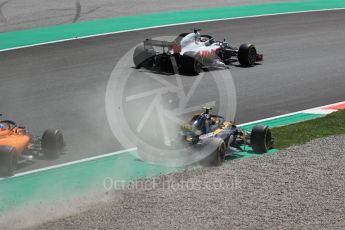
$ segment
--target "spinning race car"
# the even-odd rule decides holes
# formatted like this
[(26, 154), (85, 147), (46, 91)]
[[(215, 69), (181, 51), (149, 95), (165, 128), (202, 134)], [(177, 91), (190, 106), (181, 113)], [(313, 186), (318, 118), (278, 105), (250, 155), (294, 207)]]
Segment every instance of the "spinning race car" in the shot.
[[(166, 73), (176, 73), (188, 75), (196, 75), (200, 73), (202, 69), (207, 71), (211, 68), (224, 68), (231, 63), (238, 61), (242, 66), (249, 67), (254, 66), (256, 62), (263, 61), (263, 54), (258, 54), (254, 44), (243, 44), (238, 48), (234, 47), (224, 39), (223, 41), (216, 41), (211, 35), (201, 35), (199, 30), (195, 29), (193, 33), (185, 33), (181, 34), (172, 42), (147, 39), (140, 45), (135, 48), (133, 56), (133, 61), (136, 68), (140, 68), (142, 67), (154, 71)], [(162, 48), (162, 52), (158, 52), (154, 47), (158, 47)]]
[(217, 143), (217, 148), (207, 159), (207, 164), (214, 165), (220, 165), (224, 161), (226, 156), (230, 156), (239, 151), (242, 151), (243, 146), (250, 146), (255, 153), (264, 153), (273, 148), (274, 140), (271, 134), (271, 132), (268, 126), (260, 125), (256, 125), (250, 133), (238, 127), (232, 122), (227, 121), (222, 117), (218, 115), (209, 114), (211, 108), (204, 107), (204, 113), (199, 113), (194, 115), (189, 123), (182, 126), (182, 133), (183, 141), (197, 148), (207, 145), (212, 141)]
[(51, 159), (58, 157), (62, 150), (64, 146), (63, 135), (59, 130), (53, 130), (49, 129), (45, 131), (41, 137), (36, 137), (31, 135), (25, 127), (19, 126), (13, 121), (9, 120), (0, 120), (0, 177), (12, 176), (13, 175), (18, 163), (21, 163), (33, 160), (34, 157), (43, 157)]

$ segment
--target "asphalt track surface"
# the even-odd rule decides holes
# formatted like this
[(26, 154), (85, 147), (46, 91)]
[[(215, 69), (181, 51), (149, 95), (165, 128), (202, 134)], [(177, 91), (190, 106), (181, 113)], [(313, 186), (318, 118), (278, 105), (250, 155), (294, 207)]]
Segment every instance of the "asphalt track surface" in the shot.
[[(124, 33), (29, 48), (0, 53), (1, 82), (0, 86), (1, 98), (1, 111), (7, 117), (27, 126), (33, 133), (40, 134), (45, 128), (54, 127), (63, 130), (67, 144), (67, 153), (57, 160), (51, 161), (39, 161), (20, 170), (27, 170), (83, 158), (122, 149), (122, 147), (114, 138), (107, 122), (104, 102), (106, 85), (114, 65), (126, 51), (147, 37), (174, 35), (190, 30), (194, 25), (186, 25)], [(345, 19), (344, 10), (284, 15), (195, 24), (196, 27), (203, 28), (204, 32), (213, 35), (217, 38), (230, 37), (234, 45), (248, 41), (253, 42), (264, 55), (265, 60), (263, 64), (250, 68), (231, 67), (237, 92), (237, 109), (236, 122), (241, 123), (340, 101), (344, 100), (345, 76), (345, 29), (342, 23)], [(214, 97), (213, 92), (206, 88), (203, 92), (205, 96)]]

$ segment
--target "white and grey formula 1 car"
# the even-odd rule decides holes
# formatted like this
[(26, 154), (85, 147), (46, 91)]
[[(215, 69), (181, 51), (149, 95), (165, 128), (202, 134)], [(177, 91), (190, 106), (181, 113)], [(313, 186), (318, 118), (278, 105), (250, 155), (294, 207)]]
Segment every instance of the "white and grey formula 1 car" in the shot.
[[(201, 35), (199, 30), (195, 29), (193, 33), (182, 33), (172, 42), (166, 41), (147, 39), (141, 44), (135, 48), (133, 56), (133, 61), (136, 68), (140, 68), (142, 67), (153, 71), (167, 73), (176, 73), (188, 75), (196, 75), (200, 73), (202, 69), (207, 70), (213, 68), (223, 68), (230, 64), (230, 63), (238, 61), (242, 66), (249, 67), (254, 66), (256, 62), (259, 62), (263, 60), (263, 54), (258, 54), (254, 44), (243, 44), (238, 48), (231, 46), (226, 40), (220, 41), (215, 40), (211, 35)], [(157, 51), (157, 47), (162, 48), (162, 52)]]

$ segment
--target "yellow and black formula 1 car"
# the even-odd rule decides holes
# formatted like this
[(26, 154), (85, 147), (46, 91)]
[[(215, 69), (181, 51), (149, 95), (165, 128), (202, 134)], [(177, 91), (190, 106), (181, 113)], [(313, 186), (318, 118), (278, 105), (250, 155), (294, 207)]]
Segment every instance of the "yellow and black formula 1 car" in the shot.
[(273, 148), (274, 138), (272, 137), (270, 127), (263, 125), (257, 125), (249, 132), (246, 131), (237, 126), (232, 122), (225, 120), (222, 116), (211, 114), (210, 113), (211, 108), (204, 107), (204, 112), (196, 114), (193, 116), (189, 123), (182, 126), (182, 134), (184, 142), (197, 148), (208, 144), (211, 142), (217, 141), (217, 147), (213, 153), (209, 156), (209, 163), (212, 165), (220, 165), (224, 161), (226, 156), (232, 155), (236, 150), (241, 151), (243, 146), (250, 146), (255, 153), (264, 153)]

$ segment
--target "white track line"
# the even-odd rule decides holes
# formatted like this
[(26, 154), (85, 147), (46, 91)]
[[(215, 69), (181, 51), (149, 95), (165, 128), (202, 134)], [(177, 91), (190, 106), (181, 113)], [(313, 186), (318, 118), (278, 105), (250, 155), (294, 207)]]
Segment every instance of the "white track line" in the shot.
[(249, 18), (263, 17), (270, 16), (281, 15), (296, 14), (307, 13), (316, 12), (331, 11), (344, 10), (345, 8), (332, 8), (330, 9), (312, 10), (300, 11), (296, 11), (280, 13), (267, 14), (248, 16), (236, 17), (217, 19), (208, 20), (204, 20), (189, 22), (171, 24), (156, 26), (142, 28), (126, 30), (98, 34), (78, 37), (66, 39), (57, 40), (53, 41), (34, 44), (32, 45), (20, 46), (12, 48), (4, 49), (0, 50), (0, 52), (2, 52), (20, 49), (38, 46), (57, 43), (77, 40), (96, 37), (122, 33), (137, 31), (152, 29), (159, 28), (177, 26), (181, 25), (185, 25), (199, 23), (203, 23), (219, 21), (233, 20)]
[[(15, 174), (14, 176), (8, 178), (10, 178), (11, 178), (28, 175), (29, 174), (40, 172), (49, 170), (77, 164), (90, 161), (117, 155), (130, 152), (132, 151), (136, 151), (138, 149), (136, 148), (130, 148), (132, 149), (127, 149), (111, 153), (105, 154), (100, 155), (88, 158), (86, 158), (79, 160), (69, 162), (52, 166), (42, 168), (34, 170), (24, 172)], [(0, 180), (2, 180), (7, 179), (7, 178), (0, 178)]]
[[(10, 178), (18, 177), (27, 175), (35, 173), (63, 167), (73, 165), (98, 159), (117, 155), (126, 153), (137, 150), (137, 148), (130, 148), (132, 149), (127, 149), (111, 153), (99, 155), (94, 157), (87, 158), (75, 161), (65, 163), (48, 167), (38, 169), (16, 174)], [(332, 103), (334, 104), (325, 105), (317, 107), (299, 111), (287, 114), (272, 117), (264, 119), (254, 121), (238, 125), (238, 126), (242, 126), (249, 125), (275, 119), (280, 118), (286, 117), (301, 113), (313, 113), (313, 111), (318, 111), (327, 107), (334, 106), (345, 103), (345, 101), (341, 101), (343, 102)], [(0, 178), (0, 180), (3, 180), (8, 178)]]
[[(327, 105), (317, 107), (304, 110), (295, 112), (282, 115), (272, 117), (255, 121), (242, 124), (238, 125), (240, 126), (244, 126), (253, 124), (263, 122), (270, 120), (279, 119), (277, 118), (282, 118), (294, 115), (301, 113), (307, 113), (316, 114), (320, 114), (315, 112), (326, 108), (327, 107), (339, 105), (345, 103), (345, 101), (341, 101), (343, 102), (339, 102)], [(329, 110), (332, 111), (337, 111), (335, 110)], [(326, 114), (324, 113), (319, 113), (322, 114)]]

